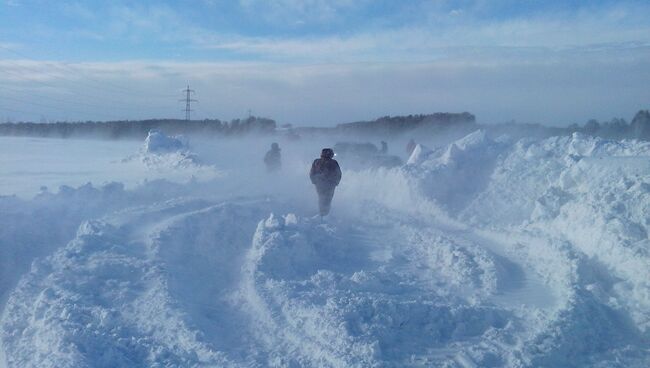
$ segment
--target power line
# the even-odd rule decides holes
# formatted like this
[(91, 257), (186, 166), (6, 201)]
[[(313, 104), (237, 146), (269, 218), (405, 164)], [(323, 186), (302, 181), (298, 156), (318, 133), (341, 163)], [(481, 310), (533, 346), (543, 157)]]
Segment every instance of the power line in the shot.
[[(78, 87), (71, 88), (68, 86), (55, 84), (37, 79), (30, 74), (20, 73), (14, 70), (5, 69), (0, 71), (0, 75), (2, 72), (14, 75), (30, 82), (56, 91), (64, 91), (75, 96), (70, 96), (74, 100), (69, 100), (59, 97), (45, 96), (37, 97), (39, 102), (35, 102), (24, 100), (20, 100), (14, 97), (5, 97), (23, 103), (38, 106), (62, 112), (66, 112), (71, 109), (62, 107), (57, 105), (62, 103), (75, 106), (83, 105), (87, 107), (104, 109), (112, 105), (116, 106), (120, 105), (120, 109), (125, 109), (137, 111), (142, 111), (142, 106), (132, 106), (124, 105), (125, 100), (117, 96), (105, 97), (107, 96), (94, 97), (85, 92), (81, 92)], [(34, 92), (27, 89), (19, 89), (8, 87), (3, 87), (4, 90), (19, 93), (28, 93), (30, 97), (34, 97)], [(58, 107), (42, 105), (42, 100), (49, 100), (54, 103)], [(4, 63), (11, 64), (23, 69), (30, 70), (30, 68), (26, 66), (4, 61)], [(45, 73), (41, 70), (36, 70), (36, 72), (48, 75), (54, 78), (65, 79), (59, 76)], [(109, 116), (114, 119), (122, 119), (125, 117), (119, 117), (113, 114), (102, 113), (102, 115)], [(83, 99), (89, 99), (98, 102), (92, 103), (84, 102)], [(159, 110), (164, 106), (158, 105), (154, 110)], [(70, 80), (70, 83), (77, 84), (76, 82)], [(111, 91), (103, 91), (110, 93)]]
[[(5, 69), (0, 72), (3, 72), (17, 76), (24, 80), (28, 80), (31, 83), (39, 84), (39, 85), (51, 88), (55, 90), (63, 90), (83, 98), (93, 98), (89, 94), (80, 92), (77, 90), (80, 88), (75, 88), (71, 89), (64, 85), (58, 85), (35, 79), (30, 76), (26, 76), (22, 73)], [(95, 95), (94, 99), (100, 99), (118, 105), (122, 108), (136, 109), (138, 110), (142, 108), (138, 106), (124, 106), (124, 100), (119, 97), (110, 96), (113, 92), (104, 90), (103, 93), (106, 93), (111, 97)], [(76, 81), (52, 74), (46, 73), (41, 70), (38, 70), (10, 62), (8, 63), (27, 70), (34, 70), (35, 72), (50, 76), (52, 78), (57, 78), (72, 84), (78, 84), (78, 82)]]
[[(88, 107), (106, 107), (106, 102), (110, 101), (122, 108), (141, 109), (136, 106), (124, 106), (125, 99), (115, 96), (110, 96), (111, 94), (115, 94), (117, 89), (121, 90), (120, 94), (127, 94), (141, 96), (130, 89), (95, 80), (85, 75), (80, 79), (72, 79), (67, 77), (68, 73), (61, 74), (52, 72), (45, 69), (38, 69), (28, 64), (20, 64), (7, 60), (3, 60), (2, 63), (12, 65), (17, 68), (41, 74), (51, 78), (69, 82), (72, 86), (59, 85), (59, 83), (54, 84), (34, 78), (32, 75), (5, 68), (2, 72), (15, 75), (22, 79), (26, 79), (33, 83), (57, 90), (63, 90), (67, 92), (83, 98), (90, 98), (88, 94), (79, 90), (78, 85), (83, 83), (92, 88), (87, 82), (93, 82), (101, 88), (102, 94), (109, 94), (109, 98), (103, 96), (99, 98), (105, 103), (96, 104), (85, 103), (78, 98), (69, 101), (61, 98), (43, 97), (54, 102), (69, 104), (75, 106), (84, 105)], [(186, 103), (185, 110), (186, 120), (190, 120), (192, 110), (191, 102), (199, 102), (191, 96), (196, 92), (188, 87), (183, 91), (187, 95), (181, 101)], [(44, 66), (61, 70), (65, 69), (75, 74), (79, 73), (78, 68), (73, 68), (64, 63), (64, 64), (53, 62), (44, 62)], [(46, 105), (38, 102), (34, 102), (8, 97), (7, 98), (16, 101), (41, 107), (61, 111), (65, 111), (59, 106)], [(26, 58), (28, 62), (37, 63), (43, 63), (32, 59), (27, 56), (1, 45), (0, 48), (21, 57)], [(169, 95), (147, 93), (147, 96), (171, 97)], [(106, 86), (113, 88), (112, 92), (106, 89)], [(16, 89), (4, 87), (17, 93)]]
[[(22, 94), (27, 93), (32, 97), (36, 97), (40, 100), (50, 100), (54, 102), (65, 104), (72, 104), (76, 106), (84, 106), (94, 108), (105, 108), (108, 106), (104, 104), (93, 104), (78, 100), (71, 101), (63, 99), (50, 96), (44, 95), (40, 92), (35, 93), (31, 91), (19, 89), (8, 87), (3, 87), (3, 90), (12, 91), (16, 93)], [(126, 107), (135, 109), (137, 107)]]
[[(85, 83), (92, 82), (97, 86), (93, 88), (101, 88), (104, 92), (107, 87), (112, 89), (116, 92), (123, 94), (130, 94), (136, 96), (140, 96), (141, 94), (130, 89), (122, 86), (105, 81), (99, 81), (84, 74), (84, 80), (80, 81)], [(47, 65), (60, 70), (66, 70), (74, 74), (78, 74), (79, 70), (71, 66), (67, 63), (63, 62), (55, 63), (57, 62), (46, 62)], [(28, 56), (11, 49), (0, 44), (0, 48), (8, 52), (32, 62), (38, 63), (40, 62)], [(159, 94), (147, 92), (148, 96), (155, 96), (165, 98), (174, 97), (171, 95)], [(61, 79), (66, 79), (66, 78), (59, 76), (54, 76)]]
[[(69, 109), (71, 108), (62, 109), (58, 106), (49, 105), (22, 99), (9, 96), (3, 96), (2, 99), (15, 101), (20, 103), (27, 104), (43, 108), (48, 109), (61, 113), (71, 112), (83, 115), (87, 115), (89, 111), (84, 111), (76, 109)], [(118, 120), (122, 120), (123, 118), (113, 114), (104, 112), (101, 114)]]
[(186, 102), (186, 106), (184, 110), (186, 114), (185, 120), (188, 121), (190, 120), (190, 112), (194, 110), (191, 110), (191, 102), (198, 102), (198, 100), (194, 99), (191, 98), (191, 95), (195, 93), (195, 91), (190, 89), (188, 84), (186, 89), (182, 91), (186, 93), (186, 98), (184, 99), (178, 100), (181, 102), (185, 101)]

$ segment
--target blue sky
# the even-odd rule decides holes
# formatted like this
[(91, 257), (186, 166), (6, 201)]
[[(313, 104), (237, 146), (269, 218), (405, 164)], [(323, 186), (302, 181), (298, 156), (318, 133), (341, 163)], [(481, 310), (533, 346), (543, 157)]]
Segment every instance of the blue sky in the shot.
[(243, 115), (249, 109), (282, 122), (323, 125), (387, 115), (449, 111), (471, 111), (485, 123), (513, 120), (559, 125), (595, 118), (630, 117), (636, 110), (649, 107), (650, 57), (650, 3), (642, 1), (460, 1), (318, 0), (92, 1), (0, 0), (0, 81), (10, 89), (0, 92), (0, 120), (98, 120), (181, 115), (175, 100), (179, 89), (189, 83), (197, 92), (196, 118), (213, 117), (229, 119)]

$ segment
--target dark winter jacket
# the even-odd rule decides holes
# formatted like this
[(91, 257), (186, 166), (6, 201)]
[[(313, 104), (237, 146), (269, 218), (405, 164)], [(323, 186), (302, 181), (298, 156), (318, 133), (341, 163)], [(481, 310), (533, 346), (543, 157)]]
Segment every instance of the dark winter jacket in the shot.
[(264, 161), (269, 171), (275, 171), (280, 169), (281, 167), (281, 157), (280, 150), (278, 149), (270, 149), (266, 154), (264, 158)]
[(333, 159), (320, 157), (313, 162), (310, 172), (310, 178), (312, 183), (319, 187), (334, 187), (338, 185), (341, 179), (341, 171), (338, 162)]

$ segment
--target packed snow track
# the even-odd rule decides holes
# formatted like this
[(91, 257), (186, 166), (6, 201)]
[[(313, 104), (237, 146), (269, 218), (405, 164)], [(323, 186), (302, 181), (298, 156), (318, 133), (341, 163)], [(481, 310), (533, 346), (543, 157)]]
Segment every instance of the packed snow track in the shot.
[[(31, 200), (0, 196), (0, 264), (1, 338), (0, 363), (10, 367), (501, 367), (647, 367), (650, 363), (650, 247), (647, 228), (650, 224), (650, 145), (637, 142), (611, 142), (580, 136), (514, 141), (489, 138), (480, 131), (442, 148), (419, 147), (404, 168), (344, 171), (344, 181), (337, 191), (334, 214), (322, 221), (294, 190), (280, 190), (270, 194), (233, 195), (225, 174), (214, 182), (178, 184), (155, 180), (132, 190), (115, 183), (100, 187), (86, 186), (42, 194)], [(205, 187), (228, 186), (228, 195)]]

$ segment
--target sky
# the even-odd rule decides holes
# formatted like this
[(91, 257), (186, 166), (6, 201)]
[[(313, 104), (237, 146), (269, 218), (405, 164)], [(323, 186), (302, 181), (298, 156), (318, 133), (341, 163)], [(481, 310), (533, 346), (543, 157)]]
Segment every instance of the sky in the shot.
[(226, 120), (252, 115), (272, 118), (281, 124), (324, 126), (385, 116), (440, 112), (472, 112), (480, 123), (521, 122), (559, 126), (618, 117), (629, 120), (638, 110), (650, 107), (650, 1), (411, 0), (264, 0), (88, 1), (0, 0), (0, 121), (78, 121), (185, 117), (183, 88), (193, 89), (192, 119), (216, 118)]

